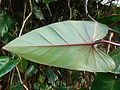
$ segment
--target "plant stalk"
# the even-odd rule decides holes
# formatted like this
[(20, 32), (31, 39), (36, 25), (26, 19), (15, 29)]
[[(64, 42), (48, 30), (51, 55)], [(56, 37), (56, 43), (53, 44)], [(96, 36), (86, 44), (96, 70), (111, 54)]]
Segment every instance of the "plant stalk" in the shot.
[(97, 40), (99, 41), (95, 41), (94, 44), (102, 43), (106, 43), (111, 44), (116, 46), (120, 46), (120, 43), (117, 43), (106, 40)]

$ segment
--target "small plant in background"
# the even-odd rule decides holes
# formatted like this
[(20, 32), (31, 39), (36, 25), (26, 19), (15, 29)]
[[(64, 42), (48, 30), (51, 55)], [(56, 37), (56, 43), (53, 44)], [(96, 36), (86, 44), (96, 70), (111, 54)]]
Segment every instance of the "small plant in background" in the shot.
[[(25, 90), (23, 89), (30, 90), (120, 90), (120, 81), (119, 77), (120, 71), (119, 67), (120, 63), (119, 58), (120, 60), (120, 52), (119, 43), (114, 43), (120, 41), (119, 36), (120, 29), (119, 26), (120, 12), (119, 7), (115, 7), (117, 6), (111, 2), (107, 2), (111, 4), (107, 6), (107, 3), (101, 4), (102, 0), (92, 1), (88, 0), (84, 1), (75, 0), (37, 0), (19, 1), (13, 0), (13, 2), (7, 0), (0, 2), (1, 6), (0, 7), (1, 12), (0, 15), (0, 47), (4, 49), (0, 49), (0, 89), (11, 90)], [(87, 6), (89, 7), (89, 13), (88, 15)], [(88, 21), (90, 17), (93, 21)], [(71, 18), (73, 20), (67, 20)], [(86, 13), (84, 12), (86, 8)], [(95, 21), (93, 17), (96, 19)], [(96, 22), (99, 21), (100, 23)]]

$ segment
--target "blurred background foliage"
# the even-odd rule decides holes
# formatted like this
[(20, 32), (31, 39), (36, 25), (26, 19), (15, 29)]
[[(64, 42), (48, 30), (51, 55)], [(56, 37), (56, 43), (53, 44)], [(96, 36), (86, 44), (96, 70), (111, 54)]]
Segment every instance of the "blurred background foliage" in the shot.
[[(88, 72), (76, 71), (69, 70), (42, 65), (34, 63), (24, 59), (17, 56), (15, 56), (1, 49), (3, 46), (15, 38), (17, 38), (20, 34), (21, 29), (23, 29), (21, 34), (24, 34), (36, 28), (40, 27), (56, 22), (67, 20), (90, 20), (90, 18), (86, 15), (85, 8), (85, 0), (0, 0), (0, 56), (1, 62), (5, 64), (8, 67), (1, 67), (8, 72), (7, 75), (3, 70), (3, 74), (6, 74), (0, 78), (0, 90), (23, 90), (25, 89), (24, 85), (30, 90), (90, 90), (92, 86), (92, 90), (98, 90), (97, 87), (96, 83), (99, 79), (99, 77), (95, 77), (96, 75), (102, 77), (104, 80), (108, 78), (106, 75), (102, 76), (101, 74), (92, 73)], [(108, 6), (106, 2), (105, 4), (100, 3), (104, 0), (89, 0), (88, 3), (88, 10), (90, 15), (96, 20), (101, 23), (103, 23), (107, 25), (111, 28), (115, 30), (112, 41), (113, 40), (114, 41), (120, 42), (120, 34), (119, 36), (120, 28), (120, 7), (117, 7), (117, 5), (111, 2), (115, 0), (110, 0), (109, 5)], [(115, 82), (118, 84), (120, 81), (115, 79), (113, 74), (111, 75), (110, 73), (110, 78)], [(110, 50), (112, 51), (116, 48), (113, 46), (111, 46)], [(106, 49), (103, 51), (107, 51), (108, 50), (104, 47), (107, 47), (107, 45), (102, 47), (102, 49)], [(113, 32), (110, 32), (108, 36), (105, 38), (108, 38), (109, 40), (110, 34)], [(12, 68), (16, 65), (16, 63), (18, 68)], [(21, 77), (23, 84), (21, 84), (21, 82), (20, 77)], [(98, 89), (101, 90), (109, 90), (107, 89)], [(119, 78), (119, 74), (115, 77)], [(110, 89), (113, 90), (120, 90), (118, 89)], [(19, 74), (18, 72), (17, 70), (19, 70)], [(104, 82), (100, 82), (103, 83), (104, 85)]]

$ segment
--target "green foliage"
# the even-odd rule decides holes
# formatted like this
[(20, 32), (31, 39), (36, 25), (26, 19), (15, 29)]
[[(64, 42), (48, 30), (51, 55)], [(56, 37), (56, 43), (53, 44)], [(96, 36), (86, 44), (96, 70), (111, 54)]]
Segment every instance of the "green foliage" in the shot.
[(49, 4), (49, 3), (59, 1), (57, 0), (43, 0), (44, 3)]
[(117, 80), (114, 76), (115, 75), (110, 74), (106, 74), (100, 73), (102, 74), (98, 74), (95, 78), (94, 82), (93, 83), (92, 89), (90, 90), (119, 90), (120, 88), (120, 84), (119, 86), (120, 82), (120, 81), (119, 77)]
[(19, 60), (10, 60), (10, 58), (6, 56), (0, 56), (0, 77), (1, 77), (6, 74), (10, 71), (18, 64)]
[(119, 23), (120, 19), (120, 15), (114, 15), (110, 16), (107, 16), (106, 18), (106, 16), (102, 18), (98, 18), (98, 21), (105, 24), (109, 26), (117, 31), (119, 31), (120, 33), (120, 24)]
[(27, 79), (32, 77), (33, 75), (37, 73), (38, 70), (32, 65), (33, 66), (30, 66), (27, 70), (25, 74), (25, 78)]
[(46, 6), (48, 9), (50, 15), (52, 18), (52, 13), (49, 6), (49, 3), (59, 1), (57, 0), (42, 0), (44, 4), (45, 2)]
[(111, 55), (111, 56), (115, 62), (116, 66), (116, 68), (112, 70), (112, 73), (119, 74), (120, 74), (120, 48), (118, 48), (109, 54)]
[(11, 41), (13, 39), (13, 35), (11, 34), (12, 30), (13, 26), (12, 28), (13, 24), (13, 21), (9, 15), (4, 11), (2, 10), (0, 13), (0, 41), (4, 42), (2, 43), (7, 43)]
[(111, 24), (116, 22), (120, 20), (120, 15), (112, 15), (114, 16), (109, 16), (101, 18), (98, 18), (98, 19), (100, 22), (105, 24), (109, 26)]
[(28, 60), (23, 59), (21, 60), (20, 61), (18, 65), (17, 65), (21, 73), (25, 73), (27, 71), (29, 62)]
[(16, 83), (10, 86), (10, 90), (24, 90), (24, 89), (21, 83), (19, 82)]
[(51, 83), (54, 87), (55, 85), (56, 80), (58, 80), (58, 78), (56, 74), (54, 73), (53, 69), (48, 69), (47, 68), (46, 73), (48, 79), (48, 83)]
[(8, 34), (8, 32), (11, 28), (13, 22), (10, 17), (5, 11), (1, 11), (0, 14), (0, 38), (2, 38), (7, 32)]
[(42, 90), (40, 88), (40, 84), (37, 82), (35, 82), (34, 85), (34, 90)]
[(44, 20), (45, 19), (40, 9), (39, 10), (37, 6), (34, 6), (33, 9), (33, 13), (37, 19), (42, 20)]

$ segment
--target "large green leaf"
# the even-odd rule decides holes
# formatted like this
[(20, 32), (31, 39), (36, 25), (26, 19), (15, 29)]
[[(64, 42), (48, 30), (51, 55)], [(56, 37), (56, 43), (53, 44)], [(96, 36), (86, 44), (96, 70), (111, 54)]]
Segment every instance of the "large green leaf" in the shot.
[(120, 48), (117, 48), (117, 49), (110, 53), (110, 56), (114, 59), (116, 66), (112, 71), (112, 73), (119, 74), (120, 74)]
[(10, 60), (9, 57), (4, 56), (0, 56), (0, 77), (1, 77), (6, 74), (10, 71), (18, 64), (19, 60)]
[(107, 74), (98, 74), (95, 78), (94, 83), (93, 81), (92, 89), (90, 90), (120, 90), (120, 79), (117, 79), (113, 76), (115, 75)]
[(115, 66), (114, 62), (110, 56), (99, 50), (93, 44), (95, 41), (100, 39), (104, 37), (108, 32), (108, 27), (102, 24), (90, 21), (65, 21), (63, 22), (55, 23), (32, 31), (18, 38), (17, 38), (5, 46), (4, 45), (4, 49), (14, 53), (37, 63), (48, 65), (65, 68), (75, 70), (82, 70), (94, 72), (110, 72)]

